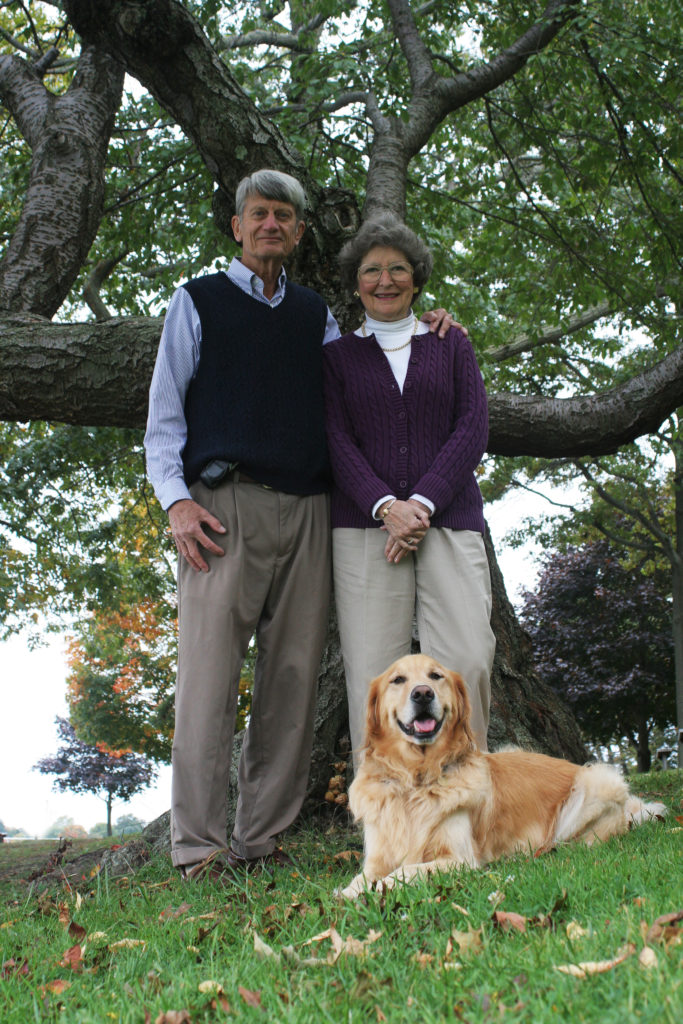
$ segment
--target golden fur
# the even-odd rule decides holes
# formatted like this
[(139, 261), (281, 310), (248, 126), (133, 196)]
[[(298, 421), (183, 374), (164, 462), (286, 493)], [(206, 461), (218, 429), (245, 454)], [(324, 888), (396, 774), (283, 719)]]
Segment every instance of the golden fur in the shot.
[(424, 654), (402, 657), (371, 683), (368, 702), (364, 756), (349, 793), (351, 813), (364, 827), (365, 857), (362, 871), (341, 894), (353, 898), (375, 881), (387, 888), (418, 875), (463, 864), (476, 867), (508, 854), (543, 850), (562, 840), (582, 840), (588, 844), (626, 831), (633, 824), (667, 813), (662, 804), (646, 804), (631, 795), (618, 769), (602, 763), (579, 766), (563, 760), (515, 749), (487, 755), (476, 750), (469, 727), (469, 701), (463, 679)]

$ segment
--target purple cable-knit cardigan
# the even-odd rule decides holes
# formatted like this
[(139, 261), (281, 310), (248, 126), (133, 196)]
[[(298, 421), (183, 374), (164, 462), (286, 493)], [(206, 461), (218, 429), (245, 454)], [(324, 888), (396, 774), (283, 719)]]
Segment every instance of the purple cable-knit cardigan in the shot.
[(374, 504), (389, 492), (404, 500), (416, 492), (428, 498), (436, 505), (431, 526), (484, 532), (483, 501), (474, 474), (487, 445), (488, 415), (485, 389), (472, 347), (464, 332), (451, 327), (444, 340), (431, 333), (413, 336), (406, 380), (401, 394), (390, 365), (373, 334), (366, 338), (351, 333), (323, 346), (327, 434), (334, 479), (331, 509), (332, 527), (369, 528), (381, 525), (371, 515)]

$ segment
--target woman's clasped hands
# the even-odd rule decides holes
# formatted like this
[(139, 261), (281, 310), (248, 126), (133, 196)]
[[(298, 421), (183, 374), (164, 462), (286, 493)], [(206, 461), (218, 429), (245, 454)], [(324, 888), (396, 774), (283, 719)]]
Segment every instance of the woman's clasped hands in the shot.
[(388, 536), (385, 548), (385, 556), (388, 562), (398, 563), (407, 555), (415, 551), (430, 526), (430, 512), (427, 506), (412, 498), (406, 501), (396, 500), (392, 502), (390, 507), (383, 517), (383, 524), (381, 528), (387, 532)]

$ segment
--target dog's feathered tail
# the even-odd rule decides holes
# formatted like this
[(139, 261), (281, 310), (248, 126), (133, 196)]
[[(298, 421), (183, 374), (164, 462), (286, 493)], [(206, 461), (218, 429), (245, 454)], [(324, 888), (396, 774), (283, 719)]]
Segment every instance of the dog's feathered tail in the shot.
[(560, 842), (580, 839), (590, 844), (596, 839), (604, 840), (610, 836), (626, 832), (632, 824), (637, 825), (650, 820), (663, 817), (667, 812), (665, 805), (657, 802), (647, 803), (631, 795), (626, 782), (616, 766), (600, 763), (583, 766), (578, 773), (570, 795), (560, 810), (556, 822), (554, 840)]

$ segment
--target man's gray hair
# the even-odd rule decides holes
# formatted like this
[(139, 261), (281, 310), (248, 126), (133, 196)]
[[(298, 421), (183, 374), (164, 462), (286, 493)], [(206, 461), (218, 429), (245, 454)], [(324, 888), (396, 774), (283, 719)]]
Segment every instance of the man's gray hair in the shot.
[(401, 251), (413, 268), (413, 281), (419, 295), (430, 276), (433, 265), (433, 258), (426, 244), (392, 212), (385, 210), (373, 214), (363, 224), (355, 236), (342, 247), (338, 259), (342, 283), (351, 293), (357, 289), (357, 273), (367, 253), (377, 245), (396, 249)]
[(265, 199), (289, 203), (294, 207), (297, 221), (303, 220), (306, 201), (306, 195), (302, 186), (295, 178), (286, 173), (270, 169), (263, 169), (245, 177), (239, 182), (236, 192), (236, 212), (238, 217), (242, 216), (247, 199), (257, 194)]

